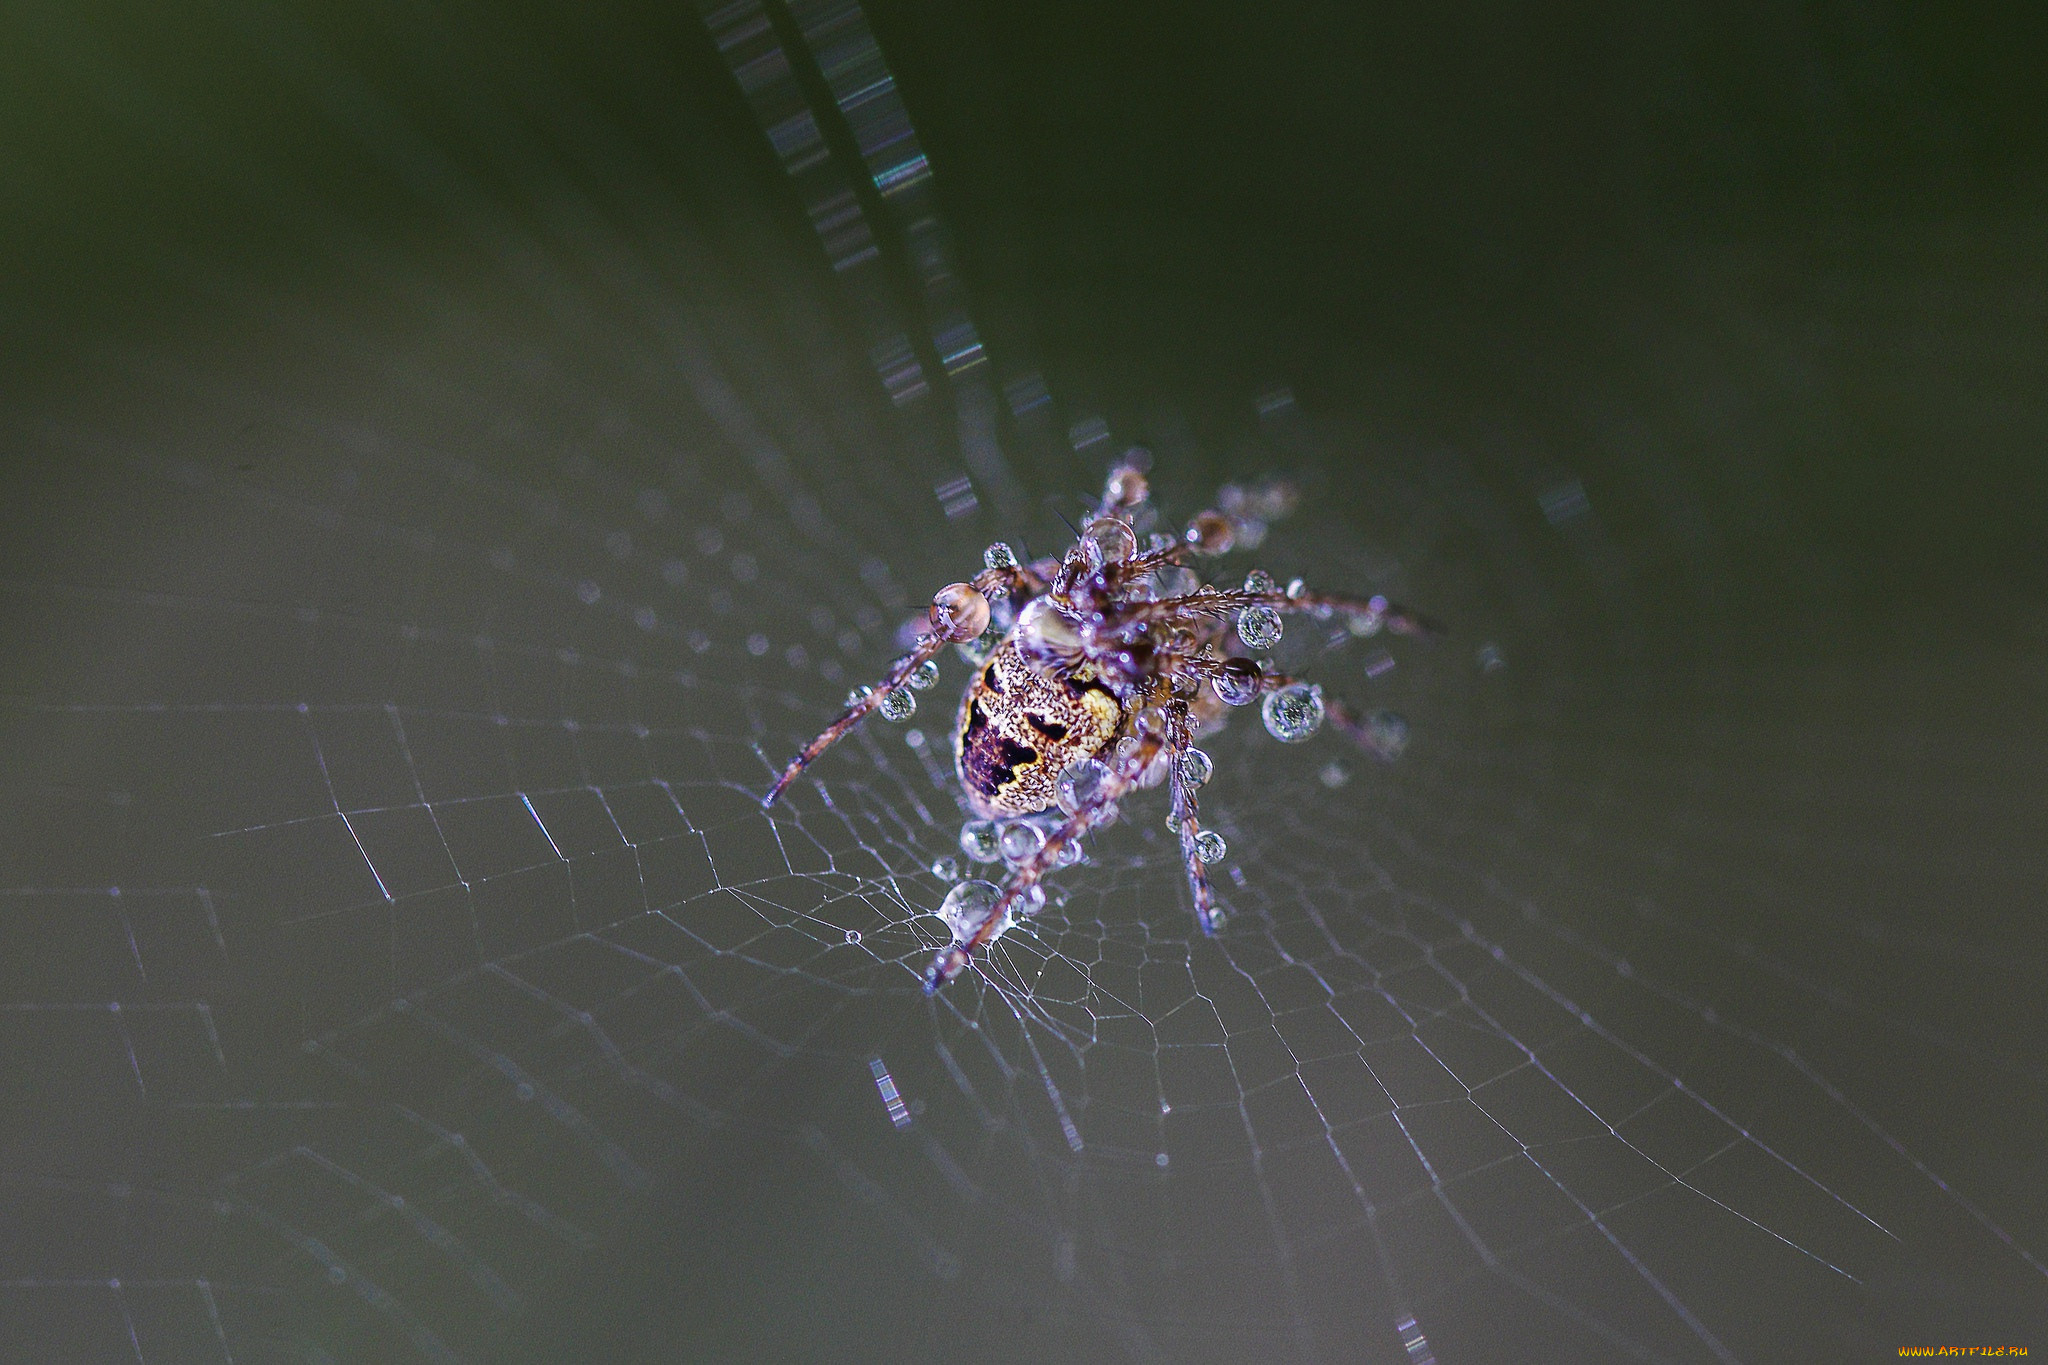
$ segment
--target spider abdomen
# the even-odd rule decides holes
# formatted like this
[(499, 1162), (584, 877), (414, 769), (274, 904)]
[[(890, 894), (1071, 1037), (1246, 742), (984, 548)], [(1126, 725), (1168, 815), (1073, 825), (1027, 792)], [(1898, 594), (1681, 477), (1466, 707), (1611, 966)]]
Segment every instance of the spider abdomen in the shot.
[(956, 731), (956, 768), (971, 806), (984, 819), (1035, 814), (1054, 805), (1057, 779), (1074, 762), (1097, 755), (1115, 737), (1124, 717), (1120, 701), (1086, 664), (1069, 669), (1039, 668), (1022, 656), (1015, 633), (1006, 636), (974, 676), (963, 699)]

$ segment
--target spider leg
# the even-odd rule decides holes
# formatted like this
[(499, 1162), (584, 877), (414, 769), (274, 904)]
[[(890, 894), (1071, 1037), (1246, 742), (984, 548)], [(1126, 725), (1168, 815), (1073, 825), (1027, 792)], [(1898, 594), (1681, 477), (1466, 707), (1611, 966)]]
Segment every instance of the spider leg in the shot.
[(1386, 730), (1369, 724), (1342, 701), (1325, 699), (1325, 714), (1330, 723), (1381, 762), (1391, 763), (1397, 759), (1404, 746), (1405, 734), (1398, 739), (1392, 738)]
[(894, 662), (878, 684), (848, 705), (836, 719), (808, 743), (788, 764), (762, 799), (763, 806), (773, 805), (790, 783), (826, 750), (880, 705), (889, 692), (902, 685), (915, 668), (938, 655), (948, 643), (942, 636), (922, 634), (910, 650)]
[(967, 940), (949, 945), (938, 952), (924, 976), (924, 992), (932, 994), (967, 968), (975, 951), (993, 939), (1019, 901), (1055, 866), (1061, 850), (1095, 826), (1107, 808), (1137, 785), (1137, 778), (1167, 743), (1163, 735), (1156, 732), (1141, 736), (1138, 747), (1123, 759), (1111, 761), (1109, 775), (1049, 836), (1038, 850), (1016, 867), (1006, 881), (1001, 897)]
[(772, 805), (786, 788), (808, 765), (882, 703), (887, 695), (905, 683), (912, 671), (938, 655), (947, 644), (976, 639), (988, 625), (990, 614), (986, 593), (1014, 582), (1016, 571), (989, 569), (970, 582), (950, 584), (935, 595), (927, 615), (929, 630), (918, 637), (910, 650), (894, 662), (879, 683), (866, 694), (849, 703), (839, 717), (813, 739), (791, 760), (761, 800), (764, 807)]
[(1203, 862), (1198, 854), (1196, 840), (1199, 833), (1197, 788), (1187, 778), (1182, 758), (1192, 745), (1188, 706), (1184, 700), (1175, 699), (1167, 704), (1167, 736), (1172, 787), (1173, 816), (1178, 832), (1198, 925), (1205, 935), (1214, 933), (1217, 919), (1212, 888)]
[(1191, 616), (1232, 617), (1250, 606), (1265, 606), (1282, 613), (1309, 613), (1323, 618), (1339, 614), (1367, 623), (1366, 635), (1384, 628), (1396, 634), (1412, 636), (1438, 636), (1447, 632), (1440, 623), (1379, 596), (1364, 598), (1305, 590), (1294, 596), (1282, 591), (1233, 590), (1208, 592), (1133, 604), (1117, 613), (1114, 625), (1120, 627), (1138, 622), (1175, 619)]
[(1284, 592), (1257, 594), (1259, 603), (1283, 612), (1305, 612), (1322, 617), (1338, 614), (1369, 623), (1368, 635), (1381, 626), (1395, 634), (1421, 637), (1445, 635), (1446, 629), (1440, 622), (1394, 603), (1379, 594), (1365, 600), (1347, 595), (1305, 590), (1294, 597)]
[[(1325, 717), (1329, 723), (1375, 757), (1389, 764), (1397, 759), (1402, 746), (1390, 743), (1386, 732), (1371, 725), (1345, 702), (1325, 697), (1324, 701)], [(1262, 694), (1280, 690), (1303, 680), (1292, 675), (1276, 673), (1262, 673), (1259, 686)]]

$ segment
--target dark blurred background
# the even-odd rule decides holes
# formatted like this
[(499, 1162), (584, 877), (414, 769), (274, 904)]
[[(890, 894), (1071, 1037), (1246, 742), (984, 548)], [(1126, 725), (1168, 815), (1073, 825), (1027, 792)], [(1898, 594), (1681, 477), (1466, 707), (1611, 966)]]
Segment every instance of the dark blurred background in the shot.
[[(2048, 1344), (2048, 1038), (2043, 1035), (2048, 643), (2048, 124), (2040, 100), (2044, 14), (1868, 3), (1621, 6), (741, 6), (31, 3), (0, 15), (0, 413), (9, 483), (0, 542), (0, 1086), (0, 1354), (19, 1360), (1075, 1359), (1876, 1360), (1907, 1344)], [(1435, 919), (1334, 953), (1382, 972), (1417, 952), (1471, 994), (1543, 982), (1603, 1017), (1496, 1026), (1537, 1044), (1620, 1040), (1567, 1096), (1698, 1067), (1727, 1137), (1767, 1131), (1819, 1212), (1745, 1168), (1634, 1187), (1544, 1144), (1540, 1099), (1488, 1106), (1551, 1192), (1454, 1184), (1497, 1265), (1452, 1220), (1403, 1233), (1365, 1213), (1310, 1231), (1322, 1184), (1274, 1157), (1324, 1140), (1254, 1110), (1221, 1149), (1169, 1134), (1130, 1208), (1090, 1192), (1142, 1182), (1049, 1126), (1049, 1024), (988, 994), (961, 1013), (925, 1006), (906, 972), (952, 830), (903, 748), (849, 745), (788, 824), (743, 800), (856, 680), (885, 665), (896, 618), (1001, 537), (1044, 552), (1127, 442), (1153, 448), (1162, 499), (1184, 517), (1229, 479), (1284, 472), (1310, 494), (1260, 562), (1412, 599), (1454, 627), (1370, 689), (1410, 718), (1415, 749), (1366, 792), (1230, 734), (1218, 787), (1268, 938), (1189, 948), (1172, 865), (1125, 846), (1060, 942), (1081, 959), (1143, 923), (1173, 939), (1226, 1036), (1286, 1031), (1278, 998), (1202, 986), (1205, 960), (1270, 986), (1293, 925), (1382, 893)], [(1086, 984), (1067, 1093), (1148, 1114), (1173, 1087), (1112, 1066), (1184, 1042), (1150, 1002), (1134, 1043)], [(949, 1169), (897, 1152), (867, 1061), (926, 1079), (932, 1133), (981, 1106)], [(561, 884), (521, 882), (539, 791), (614, 794)], [(930, 173), (882, 184), (862, 110), (903, 113)], [(805, 956), (852, 926), (810, 902), (844, 872), (840, 900), (886, 925), (851, 966)], [(582, 962), (591, 935), (631, 942), (655, 987)], [(644, 847), (680, 838), (706, 863), (671, 888)], [(616, 813), (651, 785), (676, 797), (657, 835)], [(731, 891), (801, 954), (713, 914)], [(1525, 974), (1458, 962), (1449, 942), (1499, 944)], [(1375, 1207), (1436, 1207), (1439, 1172)]]

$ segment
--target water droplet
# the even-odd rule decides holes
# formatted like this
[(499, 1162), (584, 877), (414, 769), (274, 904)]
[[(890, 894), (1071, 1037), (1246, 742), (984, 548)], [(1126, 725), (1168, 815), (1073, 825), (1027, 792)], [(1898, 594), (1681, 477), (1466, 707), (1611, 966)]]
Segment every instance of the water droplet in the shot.
[(907, 685), (918, 692), (928, 690), (937, 683), (939, 675), (939, 666), (935, 660), (926, 660), (910, 671), (905, 680)]
[(877, 708), (883, 719), (893, 722), (900, 722), (908, 719), (916, 711), (916, 699), (908, 689), (897, 688), (885, 695)]
[(959, 643), (955, 647), (958, 654), (973, 667), (978, 668), (985, 663), (1002, 639), (1002, 632), (992, 627), (973, 640)]
[[(1070, 866), (1081, 861), (1086, 854), (1079, 839), (1071, 839), (1061, 845), (1055, 857), (1055, 866), (1060, 867)], [(1056, 903), (1064, 904), (1064, 892)]]
[(1211, 510), (1199, 514), (1189, 523), (1184, 540), (1196, 553), (1204, 555), (1220, 555), (1228, 552), (1234, 544), (1235, 531), (1229, 519), (1220, 512)]
[(1283, 633), (1283, 623), (1279, 613), (1269, 606), (1255, 605), (1242, 609), (1237, 618), (1237, 630), (1239, 637), (1248, 648), (1262, 650), (1270, 647), (1279, 641)]
[(994, 822), (987, 820), (970, 820), (963, 825), (959, 839), (962, 850), (969, 858), (978, 863), (994, 862), (1000, 855), (1000, 846)]
[(1017, 567), (1018, 561), (1014, 551), (1006, 542), (996, 542), (988, 546), (983, 555), (985, 566), (990, 569), (1010, 569)]
[(1021, 863), (1039, 851), (1045, 841), (1045, 834), (1037, 825), (1023, 821), (1016, 821), (1003, 826), (999, 836), (999, 848), (1004, 859), (1014, 864)]
[(1095, 546), (1096, 554), (1090, 558), (1099, 558), (1101, 563), (1120, 563), (1135, 555), (1137, 544), (1135, 535), (1128, 523), (1113, 517), (1101, 517), (1091, 522), (1084, 533), (1084, 537)]
[(1291, 580), (1286, 587), (1286, 594), (1290, 599), (1298, 600), (1306, 596), (1308, 589), (1304, 580), (1298, 577)]
[(1056, 785), (1056, 800), (1063, 811), (1071, 815), (1098, 794), (1111, 774), (1107, 765), (1094, 758), (1087, 758), (1074, 763), (1061, 775)]
[(1218, 862), (1227, 854), (1228, 848), (1226, 840), (1219, 834), (1212, 830), (1202, 830), (1194, 841), (1197, 858), (1204, 864), (1212, 864)]
[(1409, 725), (1405, 718), (1395, 711), (1373, 711), (1364, 718), (1362, 741), (1369, 750), (1384, 761), (1392, 762), (1404, 751), (1409, 738)]
[(904, 736), (906, 746), (914, 750), (922, 750), (926, 742), (926, 737), (921, 729), (911, 728)]
[(1231, 658), (1225, 662), (1211, 682), (1220, 700), (1231, 706), (1245, 706), (1259, 695), (1262, 673), (1255, 661), (1243, 658)]
[[(950, 928), (955, 944), (966, 944), (988, 920), (1001, 896), (1000, 888), (990, 882), (979, 880), (958, 882), (947, 894), (937, 912)], [(990, 937), (997, 937), (1009, 926), (1003, 925)]]
[(1183, 781), (1191, 786), (1200, 786), (1206, 784), (1213, 774), (1213, 761), (1202, 749), (1192, 748), (1184, 752), (1181, 758), (1180, 768)]
[(1243, 586), (1243, 591), (1255, 593), (1267, 593), (1275, 590), (1275, 581), (1270, 573), (1262, 569), (1255, 569), (1246, 575)]
[(849, 708), (859, 704), (872, 694), (873, 690), (871, 686), (861, 684), (851, 689), (847, 695), (844, 704)]
[(931, 874), (944, 881), (956, 881), (962, 875), (958, 859), (950, 855), (942, 855), (934, 860), (930, 866)]
[(1288, 743), (1302, 742), (1313, 736), (1323, 723), (1325, 710), (1320, 687), (1312, 684), (1295, 683), (1267, 695), (1263, 708), (1263, 718), (1266, 728), (1275, 738)]

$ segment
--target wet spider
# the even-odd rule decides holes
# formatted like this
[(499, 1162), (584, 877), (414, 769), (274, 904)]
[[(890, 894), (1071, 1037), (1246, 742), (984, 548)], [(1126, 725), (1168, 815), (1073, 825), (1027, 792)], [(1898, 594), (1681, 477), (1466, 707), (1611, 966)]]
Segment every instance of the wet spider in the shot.
[[(1131, 790), (1172, 781), (1171, 827), (1178, 833), (1199, 926), (1211, 934), (1220, 920), (1205, 868), (1225, 853), (1222, 837), (1199, 826), (1197, 790), (1209, 777), (1212, 763), (1192, 741), (1262, 695), (1265, 728), (1284, 743), (1307, 740), (1326, 719), (1383, 757), (1399, 743), (1380, 720), (1358, 717), (1316, 687), (1224, 650), (1231, 641), (1258, 652), (1281, 638), (1283, 613), (1344, 618), (1352, 633), (1432, 634), (1439, 628), (1378, 596), (1362, 599), (1308, 589), (1299, 579), (1280, 589), (1264, 571), (1252, 571), (1237, 590), (1201, 585), (1184, 566), (1190, 558), (1222, 555), (1292, 506), (1292, 490), (1274, 485), (1248, 497), (1232, 489), (1240, 517), (1209, 509), (1192, 518), (1180, 539), (1156, 533), (1141, 553), (1133, 522), (1149, 516), (1148, 487), (1139, 451), (1112, 469), (1099, 507), (1063, 558), (1020, 564), (1007, 544), (989, 547), (983, 573), (937, 592), (917, 640), (873, 688), (857, 689), (841, 715), (793, 758), (762, 799), (769, 806), (808, 765), (872, 711), (901, 720), (913, 709), (907, 688), (922, 690), (937, 680), (936, 656), (953, 643), (976, 664), (955, 728), (956, 771), (975, 816), (962, 840), (987, 839), (986, 862), (996, 857), (994, 819), (1007, 819), (1013, 868), (1003, 888), (968, 880), (955, 886), (941, 909), (955, 933), (924, 974), (928, 994), (963, 972), (975, 951), (1042, 904), (1044, 874), (1078, 858), (1080, 836), (1115, 819), (1118, 800)], [(1033, 821), (1057, 808), (1065, 817)]]

